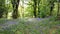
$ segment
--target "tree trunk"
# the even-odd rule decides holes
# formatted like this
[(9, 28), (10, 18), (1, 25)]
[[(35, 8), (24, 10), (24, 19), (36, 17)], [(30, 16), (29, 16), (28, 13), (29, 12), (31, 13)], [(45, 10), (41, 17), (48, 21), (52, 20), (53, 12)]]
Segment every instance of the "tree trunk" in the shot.
[(19, 14), (18, 13), (18, 8), (20, 0), (13, 0), (12, 3), (13, 7), (13, 11), (12, 16), (14, 19), (18, 18)]
[(54, 7), (54, 0), (53, 3), (51, 0), (50, 2), (50, 16), (52, 16), (52, 12)]
[(35, 19), (37, 17), (36, 12), (36, 6), (37, 8), (36, 4), (37, 6), (36, 2), (37, 4), (36, 0), (34, 0), (34, 13), (33, 11)]
[(40, 5), (40, 0), (38, 0), (38, 18), (40, 18), (40, 6), (39, 3)]
[(59, 11), (60, 7), (60, 0), (58, 2), (58, 8), (57, 15), (57, 19), (55, 20), (60, 20), (60, 9)]

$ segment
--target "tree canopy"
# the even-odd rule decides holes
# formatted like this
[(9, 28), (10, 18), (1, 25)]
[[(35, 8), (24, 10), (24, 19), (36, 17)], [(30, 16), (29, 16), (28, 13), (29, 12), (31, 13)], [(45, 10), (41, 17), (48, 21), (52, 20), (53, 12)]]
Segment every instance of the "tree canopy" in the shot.
[[(8, 17), (8, 14), (11, 13), (11, 17), (15, 18), (13, 19), (17, 18), (30, 17), (31, 17), (34, 18), (32, 17), (39, 18), (44, 18), (50, 16), (57, 15), (56, 11), (57, 12), (60, 12), (58, 10), (59, 6), (58, 5), (59, 3), (58, 2), (60, 1), (56, 0), (0, 0), (0, 17), (5, 16), (3, 17)], [(2, 1), (3, 1), (3, 2), (2, 3)], [(20, 15), (20, 16), (19, 17), (19, 15)]]

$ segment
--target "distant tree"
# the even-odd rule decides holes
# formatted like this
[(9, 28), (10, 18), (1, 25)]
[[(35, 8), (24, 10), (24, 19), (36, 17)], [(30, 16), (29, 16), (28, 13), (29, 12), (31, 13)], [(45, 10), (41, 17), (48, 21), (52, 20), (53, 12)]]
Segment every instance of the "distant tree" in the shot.
[(34, 7), (34, 13), (33, 11), (34, 14), (35, 19), (37, 17), (36, 13), (37, 1), (38, 0), (33, 0), (34, 4), (33, 9)]
[(54, 1), (50, 1), (49, 5), (50, 3), (50, 15), (51, 17), (52, 13), (54, 6)]
[(10, 0), (5, 0), (6, 2), (5, 3), (5, 7), (6, 9), (4, 13), (4, 17), (7, 18), (8, 18), (9, 6), (10, 1), (9, 3)]
[(38, 5), (38, 18), (40, 18), (40, 0), (37, 1)]
[(58, 2), (58, 7), (57, 16), (57, 20), (60, 20), (60, 7), (59, 9), (60, 5), (60, 0), (56, 1)]
[(11, 0), (13, 8), (13, 11), (12, 16), (14, 19), (18, 18), (19, 14), (18, 13), (18, 8), (20, 0)]
[(60, 0), (56, 1), (58, 2), (58, 7), (57, 16), (59, 13), (59, 11), (60, 7), (59, 9), (60, 3), (59, 5), (60, 1)]

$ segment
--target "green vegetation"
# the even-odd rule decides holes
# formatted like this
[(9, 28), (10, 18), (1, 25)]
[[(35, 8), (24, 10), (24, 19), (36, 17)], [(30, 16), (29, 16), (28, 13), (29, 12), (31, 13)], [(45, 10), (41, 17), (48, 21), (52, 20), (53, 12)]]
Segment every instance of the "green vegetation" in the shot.
[(60, 0), (0, 0), (0, 34), (60, 34)]
[[(49, 33), (54, 34), (52, 33), (56, 34), (56, 33), (60, 34), (60, 28), (59, 24), (60, 26), (60, 21), (50, 21), (49, 19), (45, 19), (45, 20), (34, 22), (36, 21), (31, 22), (26, 20), (25, 19), (23, 23), (23, 20), (19, 20), (21, 21), (17, 24), (19, 25), (12, 25), (8, 28), (4, 29), (0, 31), (0, 34), (9, 34), (7, 33), (12, 34), (41, 34), (42, 33), (47, 34), (51, 34)], [(50, 32), (50, 30), (51, 30), (51, 31)]]
[(37, 1), (33, 0), (4, 0), (3, 4), (2, 2), (3, 0), (0, 1), (1, 5), (0, 3), (1, 7), (0, 5), (0, 17), (3, 18), (7, 18), (11, 19), (14, 18), (12, 19), (23, 18), (27, 17), (31, 18), (35, 18), (33, 17), (38, 18), (43, 18), (51, 16), (55, 16), (59, 15), (59, 8), (60, 10), (59, 5), (60, 1), (56, 0), (35, 0)]

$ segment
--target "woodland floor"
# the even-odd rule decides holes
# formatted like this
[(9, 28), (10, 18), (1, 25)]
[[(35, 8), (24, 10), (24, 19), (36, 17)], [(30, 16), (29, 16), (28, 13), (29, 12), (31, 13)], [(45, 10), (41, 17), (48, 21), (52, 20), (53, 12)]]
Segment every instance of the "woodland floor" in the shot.
[[(4, 30), (14, 30), (16, 28), (18, 30), (18, 29), (21, 29), (21, 32), (23, 31), (24, 34), (52, 34), (55, 33), (56, 34), (57, 33), (57, 34), (60, 34), (60, 21), (55, 21), (49, 18), (29, 18), (29, 19), (14, 19), (14, 20), (8, 20), (6, 19), (5, 21), (2, 21), (6, 23), (0, 24), (0, 33), (5, 33), (3, 32)], [(59, 30), (58, 33), (57, 30)], [(18, 26), (16, 27), (16, 26)], [(17, 27), (19, 27), (17, 28)], [(11, 28), (13, 28), (11, 29)]]

